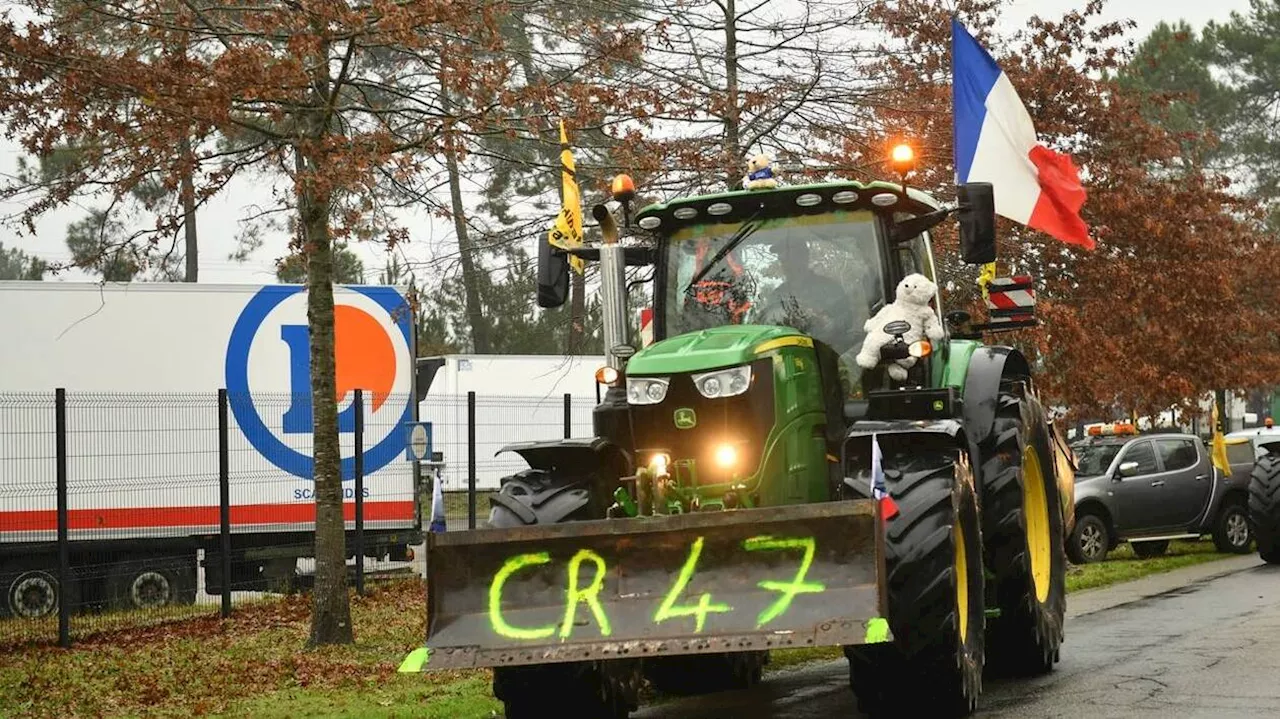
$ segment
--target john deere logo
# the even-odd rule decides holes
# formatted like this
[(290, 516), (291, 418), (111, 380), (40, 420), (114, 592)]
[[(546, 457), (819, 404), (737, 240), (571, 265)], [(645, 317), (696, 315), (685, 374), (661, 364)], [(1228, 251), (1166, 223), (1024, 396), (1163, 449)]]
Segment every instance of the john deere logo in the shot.
[(681, 408), (674, 411), (674, 423), (677, 429), (689, 429), (695, 427), (697, 422), (696, 414), (692, 408)]

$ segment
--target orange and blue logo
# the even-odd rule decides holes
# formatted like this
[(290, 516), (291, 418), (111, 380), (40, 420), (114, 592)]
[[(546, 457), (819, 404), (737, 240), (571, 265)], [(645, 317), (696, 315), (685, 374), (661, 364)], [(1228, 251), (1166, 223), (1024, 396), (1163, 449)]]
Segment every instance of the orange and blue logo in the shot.
[[(306, 292), (302, 286), (282, 285), (264, 287), (246, 304), (231, 333), (226, 353), (226, 379), (229, 407), (248, 442), (273, 465), (300, 478), (314, 478), (310, 443), (313, 428), (310, 385), (310, 340), (306, 319)], [(362, 389), (366, 397), (364, 425), (364, 472), (368, 476), (394, 461), (404, 452), (403, 424), (412, 420), (412, 383), (413, 355), (411, 314), (404, 296), (392, 287), (335, 286), (335, 380), (339, 408), (338, 427), (343, 450), (342, 480), (354, 479), (355, 462), (351, 435), (355, 432), (354, 390)], [(281, 393), (281, 375), (288, 377), (288, 394)]]

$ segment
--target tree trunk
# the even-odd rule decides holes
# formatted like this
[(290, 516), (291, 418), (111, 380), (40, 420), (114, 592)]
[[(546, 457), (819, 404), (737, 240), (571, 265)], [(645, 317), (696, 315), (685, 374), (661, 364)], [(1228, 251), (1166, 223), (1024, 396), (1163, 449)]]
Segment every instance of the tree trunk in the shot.
[(329, 224), (330, 197), (327, 190), (319, 187), (313, 178), (322, 174), (314, 158), (297, 151), (298, 186), (297, 195), (304, 250), (307, 258), (308, 319), (310, 338), (310, 362), (313, 426), (313, 474), (316, 513), (314, 554), (316, 559), (310, 646), (352, 643), (353, 637), (347, 581), (345, 534), (335, 372), (333, 246)]
[(446, 162), (449, 179), (452, 213), (463, 275), (465, 302), (474, 353), (485, 354), (491, 352), (491, 346), (487, 323), (481, 302), (475, 257), (476, 252), (470, 240), (465, 217), (465, 210), (461, 196), (459, 170), (455, 153), (450, 149), (446, 153)]
[(181, 180), (180, 197), (183, 210), (183, 223), (185, 238), (185, 282), (197, 282), (198, 276), (198, 250), (194, 186), (193, 182), (194, 166), (192, 162), (192, 151), (189, 140), (184, 139), (180, 147), (184, 168)]
[(738, 59), (736, 41), (736, 7), (735, 0), (726, 0), (724, 7), (725, 17), (725, 40), (726, 108), (724, 118), (724, 151), (727, 163), (733, 163), (727, 167), (727, 184), (730, 189), (734, 189), (743, 157), (741, 141), (738, 71)]

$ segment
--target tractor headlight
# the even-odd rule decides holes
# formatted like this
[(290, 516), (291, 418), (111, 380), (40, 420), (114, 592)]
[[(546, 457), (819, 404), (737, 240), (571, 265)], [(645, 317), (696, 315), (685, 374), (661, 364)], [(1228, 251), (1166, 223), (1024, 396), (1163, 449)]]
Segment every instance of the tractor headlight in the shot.
[(737, 367), (699, 374), (692, 376), (693, 382), (701, 395), (710, 399), (740, 395), (746, 392), (751, 382), (751, 365), (742, 365)]
[(642, 377), (627, 377), (627, 389), (628, 403), (636, 405), (646, 405), (660, 403), (666, 396), (669, 382), (668, 378)]

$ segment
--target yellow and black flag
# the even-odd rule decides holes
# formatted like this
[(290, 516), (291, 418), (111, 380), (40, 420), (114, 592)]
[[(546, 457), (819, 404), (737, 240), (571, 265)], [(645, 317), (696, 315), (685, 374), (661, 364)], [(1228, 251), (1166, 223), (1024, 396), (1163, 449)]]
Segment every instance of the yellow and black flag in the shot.
[[(563, 191), (562, 208), (548, 235), (548, 241), (551, 245), (565, 249), (569, 249), (581, 246), (583, 242), (583, 219), (580, 193), (575, 174), (575, 162), (569, 146), (563, 119), (560, 123), (562, 185)], [(584, 273), (585, 263), (581, 258), (569, 256), (570, 266), (580, 275)]]
[(1212, 409), (1211, 419), (1212, 427), (1211, 456), (1212, 463), (1228, 477), (1233, 473), (1228, 458), (1225, 438), (1222, 432), (1218, 403), (1215, 399)]

